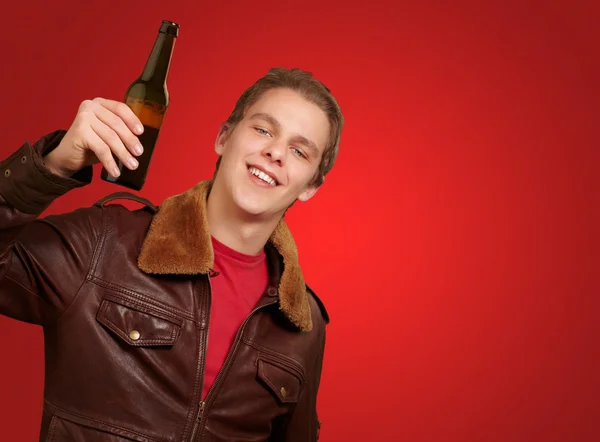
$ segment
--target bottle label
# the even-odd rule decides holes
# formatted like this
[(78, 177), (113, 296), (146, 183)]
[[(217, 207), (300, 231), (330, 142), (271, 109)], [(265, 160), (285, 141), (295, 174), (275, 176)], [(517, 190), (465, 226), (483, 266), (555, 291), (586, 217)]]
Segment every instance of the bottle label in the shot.
[(167, 106), (150, 101), (128, 96), (125, 102), (131, 108), (135, 115), (139, 118), (143, 125), (157, 129), (161, 127)]

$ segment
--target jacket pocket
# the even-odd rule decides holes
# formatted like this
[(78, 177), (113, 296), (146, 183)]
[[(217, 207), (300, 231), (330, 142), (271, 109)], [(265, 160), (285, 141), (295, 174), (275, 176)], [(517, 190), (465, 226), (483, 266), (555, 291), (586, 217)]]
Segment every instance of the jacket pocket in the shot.
[(126, 442), (130, 441), (147, 442), (158, 442), (158, 440), (138, 433), (63, 411), (57, 409), (54, 414), (51, 420), (47, 437), (45, 442)]
[(146, 347), (153, 346), (170, 346), (174, 345), (180, 333), (183, 321), (167, 312), (158, 309), (146, 303), (133, 299), (128, 299), (117, 295), (107, 294), (102, 301), (96, 317), (97, 321), (106, 327), (129, 345)]
[(257, 376), (268, 388), (276, 397), (281, 404), (288, 404), (297, 402), (299, 397), (303, 381), (303, 377), (300, 370), (288, 362), (272, 356), (260, 353), (257, 362)]

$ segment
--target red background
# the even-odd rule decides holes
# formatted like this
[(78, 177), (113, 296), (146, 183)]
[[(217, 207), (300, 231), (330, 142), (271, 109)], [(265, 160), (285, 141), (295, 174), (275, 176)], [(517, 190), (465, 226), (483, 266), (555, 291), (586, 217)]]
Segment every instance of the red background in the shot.
[[(144, 195), (156, 203), (211, 176), (216, 158), (212, 145), (219, 125), (227, 116), (241, 92), (273, 65), (310, 69), (331, 88), (341, 104), (347, 120), (339, 160), (316, 198), (288, 213), (308, 282), (322, 296), (332, 317), (319, 402), (323, 442), (352, 441), (600, 441), (599, 280), (600, 251), (599, 108), (600, 51), (599, 12), (592, 2), (557, 1), (451, 2), (336, 2), (329, 0), (294, 2), (191, 1), (168, 5), (166, 1), (89, 2), (57, 0), (3, 4), (1, 157), (6, 157), (26, 140), (70, 125), (80, 101), (97, 96), (121, 100), (127, 86), (141, 71), (162, 18), (182, 24), (168, 83), (172, 99)], [(42, 404), (43, 358), (41, 329), (1, 317), (0, 322), (0, 441), (36, 441)], [(119, 187), (98, 180), (61, 198), (47, 212), (56, 213), (91, 204)]]

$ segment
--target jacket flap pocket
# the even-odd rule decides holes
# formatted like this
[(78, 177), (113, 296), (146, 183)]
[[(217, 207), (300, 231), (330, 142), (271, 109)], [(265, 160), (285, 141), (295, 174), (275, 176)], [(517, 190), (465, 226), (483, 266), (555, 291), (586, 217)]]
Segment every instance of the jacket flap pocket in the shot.
[(128, 300), (114, 296), (105, 296), (97, 314), (97, 320), (130, 345), (135, 346), (170, 346), (175, 343), (179, 335), (182, 324), (182, 320), (161, 311), (149, 305), (141, 303), (135, 300)]
[(301, 379), (294, 369), (290, 368), (284, 363), (272, 359), (259, 357), (257, 365), (258, 367), (258, 376), (269, 388), (277, 397), (281, 403), (293, 403), (298, 401), (301, 387)]

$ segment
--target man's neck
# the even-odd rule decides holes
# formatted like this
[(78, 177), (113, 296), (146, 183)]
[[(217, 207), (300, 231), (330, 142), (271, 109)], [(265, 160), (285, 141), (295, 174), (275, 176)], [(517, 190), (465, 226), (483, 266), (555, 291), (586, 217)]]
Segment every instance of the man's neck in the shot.
[(223, 244), (241, 253), (249, 255), (256, 255), (260, 253), (275, 229), (280, 220), (276, 219), (256, 219), (251, 217), (245, 216), (231, 203), (226, 202), (218, 187), (213, 187), (209, 195), (207, 203), (207, 211), (208, 223), (211, 235), (217, 240)]

